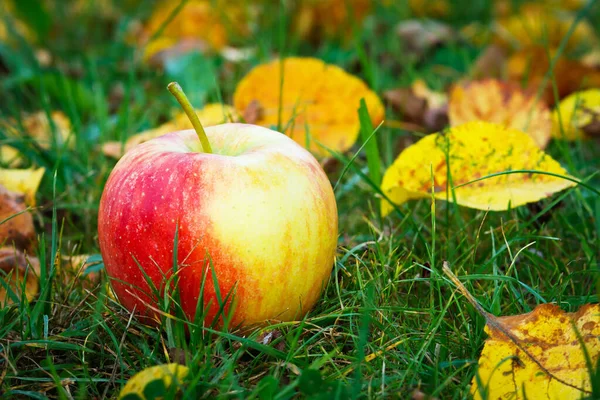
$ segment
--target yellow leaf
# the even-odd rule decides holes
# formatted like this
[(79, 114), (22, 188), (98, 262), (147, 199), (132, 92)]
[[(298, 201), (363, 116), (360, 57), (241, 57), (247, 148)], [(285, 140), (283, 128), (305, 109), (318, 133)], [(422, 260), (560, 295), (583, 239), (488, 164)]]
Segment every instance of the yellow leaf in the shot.
[(384, 118), (384, 108), (378, 96), (360, 79), (347, 73), (343, 69), (314, 58), (291, 58), (283, 59), (283, 65), (277, 60), (258, 66), (245, 76), (238, 85), (234, 94), (234, 106), (241, 114), (247, 115), (249, 109), (254, 109), (256, 118), (252, 123), (276, 129), (280, 121), (282, 131), (298, 143), (320, 156), (326, 156), (329, 152), (317, 143), (338, 152), (346, 151), (354, 144), (358, 137), (360, 125), (357, 112), (361, 97), (365, 99), (373, 125), (377, 126)]
[(7, 145), (0, 145), (0, 165), (4, 165), (8, 166), (12, 168), (17, 167), (21, 162), (21, 156), (17, 149), (11, 146)]
[(452, 126), (459, 125), (469, 121), (478, 120), (495, 123), (526, 132), (531, 136), (540, 148), (545, 148), (550, 138), (552, 127), (551, 115), (549, 109), (543, 102), (535, 99), (535, 94), (523, 90), (515, 84), (492, 79), (485, 79), (478, 81), (472, 81), (457, 85), (451, 91), (448, 109), (449, 119)]
[(0, 184), (10, 191), (24, 195), (26, 203), (30, 206), (35, 206), (35, 196), (46, 169), (42, 167), (37, 169), (0, 169)]
[[(132, 136), (126, 141), (123, 149), (121, 143), (117, 141), (108, 142), (103, 145), (102, 150), (105, 155), (114, 158), (120, 158), (126, 152), (135, 146), (139, 144), (171, 132), (188, 129), (192, 129), (192, 125), (188, 118), (184, 112), (179, 112), (174, 119), (156, 128), (145, 131)], [(240, 118), (236, 111), (230, 106), (217, 103), (211, 103), (196, 112), (201, 122), (204, 127), (212, 126), (228, 122), (237, 122)]]
[(137, 373), (128, 381), (119, 394), (119, 399), (129, 394), (136, 394), (143, 400), (145, 400), (144, 390), (147, 384), (156, 380), (162, 380), (166, 389), (169, 390), (169, 387), (173, 384), (173, 380), (180, 384), (187, 375), (189, 371), (188, 367), (175, 363), (159, 365), (147, 368)]
[[(479, 379), (473, 379), (471, 392), (475, 399), (482, 399), (482, 391), (487, 390), (487, 399), (578, 399), (590, 394), (591, 388), (589, 372), (587, 368), (583, 351), (573, 326), (574, 325), (584, 343), (594, 368), (600, 355), (600, 305), (584, 305), (576, 313), (565, 313), (556, 305), (544, 304), (538, 306), (531, 312), (527, 314), (495, 318), (502, 329), (486, 326), (486, 331), (489, 335), (480, 358), (478, 371)], [(506, 332), (512, 336), (513, 340), (506, 336)]]
[(577, 92), (563, 99), (554, 111), (552, 116), (553, 120), (553, 129), (552, 133), (553, 137), (561, 139), (572, 140), (582, 139), (586, 137), (586, 130), (594, 124), (600, 124), (600, 89), (591, 89), (585, 91)]
[[(62, 111), (52, 111), (50, 114), (51, 123), (47, 115), (43, 110), (35, 113), (24, 116), (21, 122), (25, 133), (31, 137), (41, 147), (47, 149), (51, 147), (54, 141), (59, 145), (66, 143), (68, 138), (71, 133), (71, 123), (67, 116)], [(4, 121), (0, 121), (0, 126), (6, 129), (9, 134), (14, 137), (23, 137), (17, 122), (12, 119)], [(53, 135), (51, 121), (56, 130), (56, 135)]]
[[(450, 172), (457, 204), (477, 209), (499, 211), (542, 199), (556, 192), (575, 185), (572, 181), (543, 174), (529, 173), (519, 173), (505, 174), (467, 184), (466, 183), (491, 174), (517, 170), (534, 170), (562, 175), (566, 175), (565, 170), (557, 162), (540, 150), (528, 135), (520, 131), (495, 124), (479, 121), (474, 121), (450, 128), (447, 132), (429, 135), (404, 150), (389, 169), (385, 172), (381, 189), (397, 205), (409, 200), (431, 196), (432, 189), (435, 199), (445, 200), (447, 187), (449, 200), (453, 201), (452, 187), (448, 187), (447, 161), (450, 166)], [(382, 200), (381, 211), (385, 217), (393, 208), (386, 200)]]

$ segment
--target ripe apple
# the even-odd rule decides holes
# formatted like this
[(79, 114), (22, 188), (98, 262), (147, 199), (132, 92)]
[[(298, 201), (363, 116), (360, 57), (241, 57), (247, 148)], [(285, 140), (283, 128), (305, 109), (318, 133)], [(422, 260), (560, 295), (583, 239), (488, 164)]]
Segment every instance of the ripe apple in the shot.
[[(319, 164), (310, 153), (283, 134), (258, 126), (236, 123), (208, 127), (205, 132), (177, 84), (168, 86), (184, 107), (196, 130), (174, 132), (138, 145), (125, 154), (110, 174), (100, 202), (98, 222), (101, 253), (115, 293), (125, 307), (141, 315), (155, 317), (156, 300), (144, 274), (150, 279), (155, 287), (163, 291), (173, 271), (173, 261), (176, 256), (181, 306), (189, 319), (193, 320), (200, 295), (206, 309), (205, 322), (210, 324), (219, 313), (219, 301), (230, 295), (224, 314), (232, 316), (230, 326), (245, 326), (270, 320), (292, 320), (303, 316), (315, 304), (331, 273), (337, 239), (337, 207), (330, 182)], [(176, 255), (173, 250), (177, 231)], [(204, 279), (204, 291), (200, 293)]]

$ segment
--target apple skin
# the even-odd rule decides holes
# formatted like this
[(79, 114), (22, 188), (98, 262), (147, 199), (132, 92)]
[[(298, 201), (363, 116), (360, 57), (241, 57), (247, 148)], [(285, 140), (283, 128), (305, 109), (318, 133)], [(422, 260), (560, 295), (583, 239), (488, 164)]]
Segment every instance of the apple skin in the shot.
[(138, 145), (125, 154), (112, 171), (104, 189), (99, 208), (99, 243), (106, 270), (119, 301), (129, 310), (156, 320), (156, 301), (140, 267), (162, 293), (167, 278), (172, 274), (176, 226), (178, 230), (177, 257), (181, 305), (189, 320), (194, 319), (202, 282), (205, 278), (203, 301), (206, 312), (204, 323), (209, 325), (218, 314), (219, 306), (210, 264), (217, 278), (221, 299), (232, 293), (234, 299), (226, 304), (225, 313), (233, 316), (228, 326), (247, 326), (271, 320), (294, 320), (302, 317), (313, 307), (327, 283), (333, 266), (338, 230), (337, 206), (330, 182), (319, 164), (311, 154), (285, 135), (259, 126), (243, 124), (225, 124), (205, 128), (214, 154), (202, 153), (200, 142), (194, 130), (174, 132)]

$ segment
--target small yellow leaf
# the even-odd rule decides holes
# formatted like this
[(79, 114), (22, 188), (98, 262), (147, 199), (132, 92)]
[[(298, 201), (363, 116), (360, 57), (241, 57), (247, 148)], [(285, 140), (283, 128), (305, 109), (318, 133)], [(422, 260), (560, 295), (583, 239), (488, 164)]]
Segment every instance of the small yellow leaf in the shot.
[[(139, 144), (168, 133), (192, 128), (192, 125), (187, 116), (183, 111), (176, 115), (174, 119), (156, 128), (145, 131), (132, 136), (125, 142), (124, 149), (120, 142), (114, 141), (105, 143), (102, 148), (103, 153), (107, 156), (115, 158), (120, 158), (126, 152), (135, 146)], [(211, 103), (196, 112), (201, 122), (204, 127), (212, 126), (228, 122), (236, 122), (240, 120), (239, 116), (235, 110), (230, 106), (217, 103)]]
[(130, 378), (119, 394), (119, 399), (129, 394), (136, 394), (143, 400), (145, 400), (144, 390), (149, 383), (156, 380), (162, 380), (166, 389), (169, 390), (169, 388), (173, 383), (174, 379), (179, 385), (187, 375), (189, 371), (188, 367), (175, 363), (159, 365), (147, 368), (139, 372)]
[(19, 166), (21, 163), (21, 156), (18, 150), (11, 146), (7, 145), (0, 145), (0, 165), (4, 165), (13, 168)]
[(35, 169), (0, 169), (0, 184), (10, 191), (23, 195), (28, 206), (35, 206), (35, 196), (46, 169), (42, 167)]
[[(553, 128), (552, 135), (556, 138), (570, 140), (575, 140), (584, 138), (588, 136), (585, 132), (600, 124), (600, 89), (592, 89), (584, 91), (577, 92), (563, 99), (554, 111), (552, 116), (553, 120)], [(595, 129), (600, 132), (600, 125)]]
[[(62, 111), (52, 111), (50, 114), (50, 121), (45, 111), (40, 111), (35, 113), (24, 116), (21, 122), (23, 127), (23, 131), (33, 139), (41, 148), (49, 149), (55, 141), (59, 145), (66, 143), (71, 132), (71, 123), (67, 116)], [(21, 129), (15, 120), (10, 119), (5, 121), (0, 121), (0, 127), (5, 128), (10, 135), (16, 137), (22, 137)], [(56, 135), (53, 135), (52, 124), (56, 130)]]
[[(457, 204), (477, 209), (497, 211), (515, 207), (547, 197), (556, 192), (575, 185), (573, 181), (537, 173), (519, 173), (505, 174), (466, 184), (491, 174), (517, 170), (532, 170), (562, 175), (567, 175), (565, 170), (557, 162), (540, 150), (528, 135), (520, 131), (495, 124), (479, 121), (474, 121), (450, 128), (447, 132), (429, 135), (404, 150), (385, 174), (381, 189), (393, 203), (400, 204), (409, 200), (431, 196), (432, 191), (436, 199), (453, 201), (453, 189)], [(391, 204), (384, 199), (381, 205), (381, 212), (385, 216), (393, 209)], [(450, 167), (450, 174), (453, 186), (448, 188), (448, 177), (447, 162)]]
[(280, 123), (282, 131), (298, 143), (320, 156), (328, 155), (328, 151), (318, 144), (339, 152), (346, 151), (354, 144), (358, 137), (360, 126), (357, 112), (361, 97), (365, 99), (373, 125), (377, 126), (384, 118), (384, 108), (378, 96), (360, 79), (347, 73), (343, 69), (314, 58), (299, 58), (291, 57), (283, 60), (282, 66), (279, 59), (256, 67), (241, 80), (234, 93), (234, 106), (239, 113), (245, 115), (250, 108), (256, 117), (253, 123), (276, 129)]
[[(590, 377), (581, 344), (573, 327), (575, 326), (585, 346), (594, 368), (600, 355), (600, 305), (584, 305), (576, 313), (565, 313), (556, 305), (544, 304), (536, 307), (532, 312), (521, 315), (502, 317), (496, 319), (502, 330), (486, 325), (486, 331), (489, 335), (479, 361), (478, 377), (473, 378), (471, 392), (475, 399), (482, 399), (482, 392), (487, 391), (487, 399), (577, 399), (589, 396), (591, 389)], [(506, 336), (506, 332), (512, 336), (513, 340)]]
[(547, 106), (541, 101), (536, 99), (534, 93), (528, 93), (515, 84), (492, 79), (485, 79), (478, 81), (472, 81), (457, 85), (451, 91), (448, 109), (450, 124), (453, 126), (476, 120), (491, 122), (526, 132), (533, 138), (540, 148), (545, 148), (549, 140), (552, 127), (551, 115)]

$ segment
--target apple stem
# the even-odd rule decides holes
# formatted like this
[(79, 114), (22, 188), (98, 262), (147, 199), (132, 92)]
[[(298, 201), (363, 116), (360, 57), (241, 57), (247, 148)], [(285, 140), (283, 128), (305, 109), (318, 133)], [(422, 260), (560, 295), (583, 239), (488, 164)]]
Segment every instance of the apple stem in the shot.
[(213, 153), (205, 131), (193, 107), (180, 85), (176, 82), (172, 82), (168, 84), (167, 88), (170, 92), (177, 100), (183, 109), (193, 126), (201, 143), (203, 151), (206, 153)]

